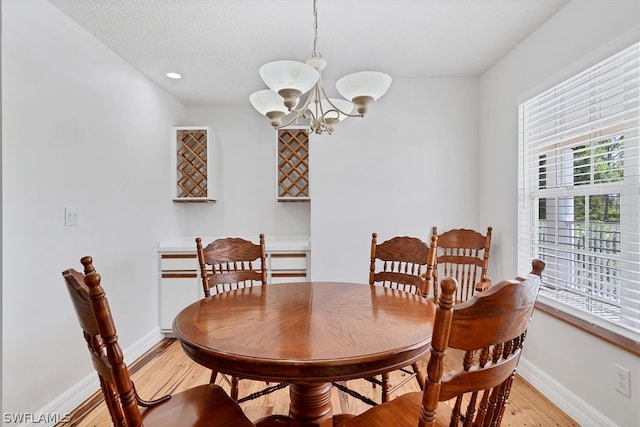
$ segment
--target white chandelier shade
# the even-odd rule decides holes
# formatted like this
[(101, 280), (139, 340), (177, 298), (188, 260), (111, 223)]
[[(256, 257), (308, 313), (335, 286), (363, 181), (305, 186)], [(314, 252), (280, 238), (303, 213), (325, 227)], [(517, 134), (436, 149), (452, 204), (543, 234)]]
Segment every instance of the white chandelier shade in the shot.
[[(310, 132), (320, 134), (326, 131), (331, 134), (338, 122), (348, 117), (363, 117), (367, 110), (369, 104), (384, 95), (390, 87), (392, 80), (390, 76), (384, 73), (375, 71), (361, 71), (343, 77), (336, 82), (336, 90), (346, 99), (328, 98), (322, 82), (321, 73), (328, 63), (317, 53), (317, 0), (313, 1), (314, 20), (314, 44), (311, 58), (305, 63), (289, 60), (274, 61), (261, 66), (258, 73), (269, 89), (255, 92), (249, 97), (252, 106), (260, 113), (271, 119), (272, 126), (277, 129), (288, 126), (294, 123), (308, 126)], [(301, 103), (300, 98), (304, 93), (309, 93)]]
[(271, 90), (284, 98), (284, 104), (290, 111), (297, 105), (300, 95), (309, 91), (316, 83), (319, 79), (320, 75), (318, 71), (309, 65), (297, 61), (287, 60), (281, 60), (268, 63), (259, 68), (259, 73), (262, 79)]
[(257, 91), (251, 94), (249, 98), (251, 104), (258, 112), (270, 118), (272, 122), (272, 125), (276, 127), (280, 125), (281, 121), (281, 117), (285, 116), (289, 112), (287, 107), (284, 105), (282, 97), (270, 89), (262, 89), (264, 90)]
[[(358, 112), (362, 114), (366, 113), (366, 105), (378, 99), (386, 93), (390, 86), (392, 81), (391, 77), (385, 73), (374, 71), (361, 71), (343, 77), (336, 82), (336, 88), (343, 97), (352, 101), (358, 106)], [(364, 104), (364, 110), (361, 112), (362, 104)]]
[(288, 109), (284, 106), (282, 97), (276, 93), (269, 89), (262, 89), (264, 90), (257, 91), (251, 94), (249, 98), (250, 102), (255, 109), (262, 114), (266, 115), (267, 112), (274, 111), (280, 111), (284, 113), (288, 113)]

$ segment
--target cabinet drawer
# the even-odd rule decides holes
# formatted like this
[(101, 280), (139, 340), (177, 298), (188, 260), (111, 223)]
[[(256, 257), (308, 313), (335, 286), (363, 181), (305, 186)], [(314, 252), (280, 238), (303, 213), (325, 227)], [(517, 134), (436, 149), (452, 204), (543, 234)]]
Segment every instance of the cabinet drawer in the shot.
[(305, 253), (279, 253), (275, 254), (271, 254), (270, 267), (271, 270), (306, 270), (307, 266), (307, 258)]
[(160, 265), (162, 271), (197, 271), (199, 267), (197, 259), (197, 255), (195, 254), (162, 254), (161, 257), (161, 267)]
[(297, 271), (295, 272), (288, 272), (272, 273), (271, 278), (271, 283), (275, 284), (279, 283), (300, 282), (306, 281), (307, 279), (306, 271)]
[(166, 270), (161, 273), (161, 278), (165, 279), (170, 278), (170, 279), (191, 278), (197, 278), (198, 276), (196, 272), (195, 271), (177, 270)]

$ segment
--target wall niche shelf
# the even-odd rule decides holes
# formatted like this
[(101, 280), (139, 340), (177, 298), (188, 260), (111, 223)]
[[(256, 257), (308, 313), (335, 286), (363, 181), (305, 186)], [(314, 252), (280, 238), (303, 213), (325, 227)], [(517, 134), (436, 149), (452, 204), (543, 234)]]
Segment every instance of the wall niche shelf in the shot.
[(306, 128), (286, 128), (278, 131), (277, 152), (277, 188), (278, 202), (306, 202), (310, 201), (309, 187), (309, 136)]
[(172, 157), (172, 198), (174, 202), (185, 203), (208, 203), (215, 202), (217, 198), (216, 190), (217, 186), (215, 170), (216, 158), (215, 147), (215, 136), (209, 127), (203, 126), (172, 127), (172, 152), (176, 153)]

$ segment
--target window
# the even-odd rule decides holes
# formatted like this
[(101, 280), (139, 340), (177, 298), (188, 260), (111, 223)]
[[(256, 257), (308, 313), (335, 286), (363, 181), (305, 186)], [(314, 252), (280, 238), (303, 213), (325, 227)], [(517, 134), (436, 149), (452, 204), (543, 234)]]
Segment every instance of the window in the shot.
[(532, 257), (542, 259), (546, 264), (539, 299), (571, 314), (637, 341), (640, 337), (640, 156), (638, 135), (640, 115), (640, 42), (636, 44), (523, 103), (519, 107), (519, 173), (518, 258), (520, 271), (529, 271)]

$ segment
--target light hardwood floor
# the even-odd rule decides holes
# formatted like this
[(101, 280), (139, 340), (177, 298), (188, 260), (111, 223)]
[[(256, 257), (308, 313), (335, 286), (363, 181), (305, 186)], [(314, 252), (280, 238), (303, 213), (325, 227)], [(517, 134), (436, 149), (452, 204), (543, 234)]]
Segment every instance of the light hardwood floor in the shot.
[[(193, 362), (185, 355), (177, 341), (165, 339), (139, 359), (130, 365), (133, 380), (141, 397), (149, 400), (208, 382), (210, 374), (209, 370)], [(535, 426), (547, 427), (554, 426), (579, 426), (574, 421), (517, 375), (504, 416), (502, 426), (524, 427)], [(109, 415), (100, 392), (98, 392), (71, 413), (71, 426), (84, 427), (99, 427), (111, 425)], [(288, 414), (288, 387), (266, 396), (241, 404), (248, 417), (254, 420), (273, 414)], [(370, 407), (334, 388), (332, 395), (332, 402), (334, 413), (345, 413), (358, 414)], [(379, 402), (379, 389), (373, 389), (370, 383), (363, 380), (350, 380), (348, 386)], [(241, 379), (239, 389), (240, 397), (256, 391), (264, 386), (264, 383)], [(399, 395), (418, 389), (415, 381), (411, 381), (395, 393)], [(219, 376), (218, 383), (228, 391), (229, 387)], [(392, 380), (399, 373), (392, 373)], [(68, 423), (58, 427), (69, 427)]]

